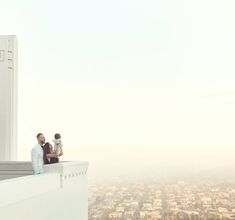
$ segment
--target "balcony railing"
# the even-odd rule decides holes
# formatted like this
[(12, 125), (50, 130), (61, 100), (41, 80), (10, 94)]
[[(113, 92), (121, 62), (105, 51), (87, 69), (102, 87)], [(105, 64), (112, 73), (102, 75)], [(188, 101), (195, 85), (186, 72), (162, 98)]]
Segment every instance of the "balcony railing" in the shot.
[(57, 164), (47, 165), (44, 166), (45, 173), (38, 175), (32, 175), (33, 173), (31, 162), (16, 162), (0, 162), (0, 219), (9, 220), (23, 219), (26, 220), (44, 220), (50, 219), (63, 220), (67, 219), (71, 220), (75, 219), (82, 220), (88, 220), (88, 202), (87, 175), (88, 163), (79, 161), (68, 162), (61, 162)]

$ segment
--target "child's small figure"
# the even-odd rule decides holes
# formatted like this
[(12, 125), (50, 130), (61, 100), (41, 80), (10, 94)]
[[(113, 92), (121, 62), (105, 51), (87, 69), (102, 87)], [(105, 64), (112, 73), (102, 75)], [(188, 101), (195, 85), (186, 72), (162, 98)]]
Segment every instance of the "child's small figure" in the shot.
[(58, 162), (59, 160), (59, 156), (62, 156), (63, 154), (63, 145), (61, 139), (61, 135), (58, 133), (57, 132), (54, 136), (55, 140), (53, 140), (54, 144), (54, 153), (56, 153), (58, 157)]

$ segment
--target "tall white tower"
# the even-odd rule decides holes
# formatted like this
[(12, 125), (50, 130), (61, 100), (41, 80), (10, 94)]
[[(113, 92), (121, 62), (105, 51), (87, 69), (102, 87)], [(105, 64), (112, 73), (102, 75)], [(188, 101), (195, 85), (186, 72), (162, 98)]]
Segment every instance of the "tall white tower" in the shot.
[(17, 41), (16, 36), (0, 36), (0, 161), (8, 161), (17, 159)]

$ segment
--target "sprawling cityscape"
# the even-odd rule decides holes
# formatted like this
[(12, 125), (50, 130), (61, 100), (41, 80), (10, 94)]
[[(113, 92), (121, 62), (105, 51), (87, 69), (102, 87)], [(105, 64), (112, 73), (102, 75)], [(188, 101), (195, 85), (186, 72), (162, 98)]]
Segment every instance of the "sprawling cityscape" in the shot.
[(90, 192), (89, 205), (89, 220), (108, 220), (112, 219), (123, 220), (138, 220), (142, 219), (147, 220), (217, 220), (221, 219), (224, 220), (235, 219), (235, 183), (220, 181), (217, 182), (204, 180), (205, 181), (163, 181), (151, 179), (152, 180), (136, 181), (125, 181), (121, 180), (113, 181), (113, 183), (92, 183), (89, 187)]

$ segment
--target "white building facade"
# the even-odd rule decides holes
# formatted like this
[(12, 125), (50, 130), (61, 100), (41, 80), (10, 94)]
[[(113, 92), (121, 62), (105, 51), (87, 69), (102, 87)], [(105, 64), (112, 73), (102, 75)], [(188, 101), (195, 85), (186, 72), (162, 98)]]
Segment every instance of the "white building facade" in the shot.
[(5, 35), (7, 36), (0, 36), (0, 161), (8, 161), (17, 159), (17, 41), (16, 36), (11, 36)]

